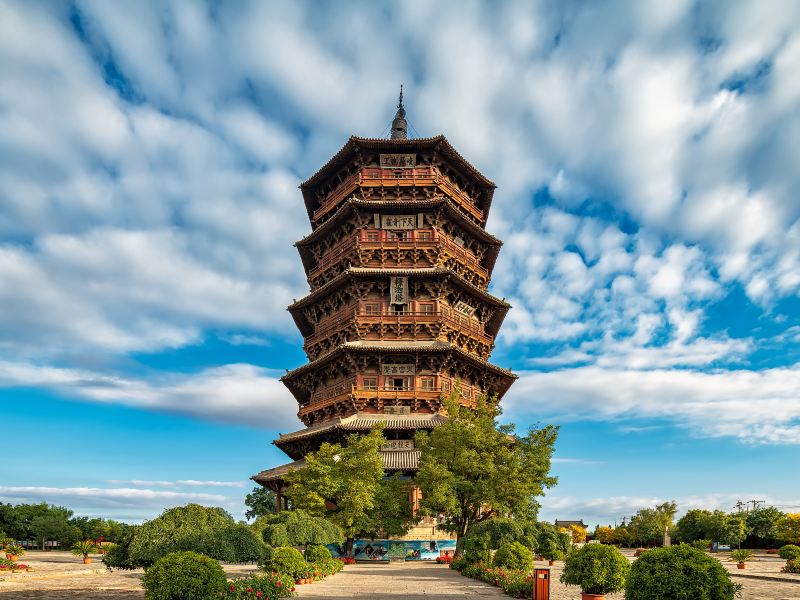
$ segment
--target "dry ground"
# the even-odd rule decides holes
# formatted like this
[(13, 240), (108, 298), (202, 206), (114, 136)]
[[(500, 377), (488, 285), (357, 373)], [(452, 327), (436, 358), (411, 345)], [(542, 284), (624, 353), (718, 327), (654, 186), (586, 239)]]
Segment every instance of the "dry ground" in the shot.
[[(426, 563), (407, 563), (399, 566), (363, 564), (349, 566), (342, 572), (325, 581), (298, 587), (300, 598), (324, 598), (333, 599), (358, 598), (374, 600), (402, 599), (419, 600), (452, 600), (463, 597), (490, 598), (507, 598), (496, 588), (463, 577), (445, 566)], [(0, 600), (28, 600), (32, 599), (71, 600), (101, 599), (110, 600), (124, 600), (143, 599), (143, 594), (140, 585), (141, 570), (108, 572), (96, 556), (93, 565), (83, 565), (80, 560), (65, 552), (30, 552), (20, 561), (33, 567), (35, 572), (0, 576)], [(761, 555), (756, 562), (749, 563), (744, 574), (760, 577), (756, 579), (736, 577), (736, 581), (744, 584), (743, 600), (800, 600), (800, 575), (779, 574), (783, 561)], [(561, 585), (558, 581), (563, 562), (553, 567), (551, 594), (552, 600), (580, 600), (580, 590)], [(229, 577), (240, 577), (254, 571), (253, 565), (226, 565), (225, 569)], [(764, 577), (791, 578), (792, 582), (772, 581)], [(732, 573), (740, 575), (735, 566), (723, 560)], [(622, 600), (622, 594), (609, 596), (607, 600)]]

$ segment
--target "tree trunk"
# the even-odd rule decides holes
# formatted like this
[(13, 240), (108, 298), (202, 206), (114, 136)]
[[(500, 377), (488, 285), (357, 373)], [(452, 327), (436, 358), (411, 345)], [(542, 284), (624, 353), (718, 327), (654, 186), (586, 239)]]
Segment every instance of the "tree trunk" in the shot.
[(348, 536), (345, 543), (345, 556), (353, 559), (354, 538)]

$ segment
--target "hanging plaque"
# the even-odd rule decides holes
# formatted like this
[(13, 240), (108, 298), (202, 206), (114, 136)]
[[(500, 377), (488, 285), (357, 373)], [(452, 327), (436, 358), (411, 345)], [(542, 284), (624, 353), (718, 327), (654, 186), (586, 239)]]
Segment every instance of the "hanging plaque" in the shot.
[(415, 448), (413, 440), (408, 439), (406, 440), (390, 440), (380, 446), (380, 451), (399, 451), (412, 450)]
[(415, 229), (417, 224), (417, 217), (414, 215), (381, 215), (381, 229)]
[(380, 154), (380, 166), (384, 168), (413, 168), (416, 163), (416, 154)]
[(408, 277), (390, 277), (390, 304), (408, 304), (409, 293), (408, 288)]
[(466, 316), (472, 317), (475, 312), (475, 308), (466, 303), (462, 301), (458, 301), (455, 305), (454, 308), (456, 311)]
[(412, 364), (392, 364), (384, 363), (382, 366), (382, 375), (415, 375), (415, 366)]

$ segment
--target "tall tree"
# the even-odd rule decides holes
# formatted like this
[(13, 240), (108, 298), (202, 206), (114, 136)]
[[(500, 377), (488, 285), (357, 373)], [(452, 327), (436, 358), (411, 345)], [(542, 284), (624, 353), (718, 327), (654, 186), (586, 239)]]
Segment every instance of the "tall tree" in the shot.
[(767, 544), (767, 542), (772, 542), (777, 539), (775, 524), (780, 518), (784, 516), (784, 513), (775, 507), (769, 506), (770, 507), (757, 508), (749, 513), (746, 518), (747, 528), (750, 534), (756, 538), (760, 544)]
[(800, 513), (788, 513), (779, 518), (775, 524), (777, 539), (781, 540), (788, 544), (800, 544)]
[(295, 507), (315, 516), (325, 517), (340, 527), (345, 534), (347, 555), (351, 555), (355, 538), (361, 536), (371, 536), (381, 532), (385, 534), (403, 534), (411, 524), (411, 510), (408, 496), (407, 483), (395, 478), (385, 478), (379, 448), (385, 441), (381, 428), (376, 428), (366, 435), (350, 435), (345, 445), (324, 443), (318, 451), (306, 454), (304, 468), (289, 471), (284, 478), (288, 486), (286, 495)]
[(245, 504), (249, 509), (245, 513), (246, 519), (253, 519), (270, 514), (275, 512), (277, 507), (277, 501), (275, 493), (267, 489), (257, 485), (250, 493), (246, 495)]
[(446, 400), (448, 420), (430, 433), (418, 432), (415, 445), (422, 451), (416, 481), (422, 492), (421, 508), (428, 514), (443, 516), (443, 521), (439, 528), (455, 533), (459, 542), (473, 524), (495, 516), (523, 515), (527, 518), (536, 513), (539, 504), (534, 499), (556, 483), (556, 478), (549, 475), (552, 451), (557, 435), (557, 427), (551, 426), (531, 430), (524, 436), (514, 436), (514, 425), (499, 425), (497, 419), (501, 413), (497, 399), (480, 398), (473, 410), (458, 405), (459, 390), (457, 388)]

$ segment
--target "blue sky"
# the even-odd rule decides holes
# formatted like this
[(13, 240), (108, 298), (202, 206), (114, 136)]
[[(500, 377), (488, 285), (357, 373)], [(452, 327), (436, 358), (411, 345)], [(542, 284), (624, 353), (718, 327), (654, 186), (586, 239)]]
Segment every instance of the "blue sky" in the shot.
[(561, 480), (543, 501), (542, 516), (609, 522), (660, 500), (728, 509), (738, 500), (762, 499), (786, 507), (800, 506), (800, 480), (790, 476), (800, 456), (800, 199), (800, 6), (795, 2), (459, 2), (259, 2), (214, 3), (0, 2), (0, 322), (0, 390), (3, 438), (22, 444), (0, 468), (0, 501), (51, 501), (88, 513), (139, 521), (187, 500), (222, 506), (241, 517), (250, 474), (284, 461), (270, 440), (299, 426), (292, 397), (276, 379), (304, 361), (300, 339), (284, 307), (308, 291), (293, 243), (310, 230), (297, 186), (355, 134), (377, 138), (388, 130), (401, 81), (414, 135), (444, 134), (458, 150), (499, 186), (487, 228), (504, 242), (491, 290), (513, 303), (492, 360), (521, 375), (504, 400), (505, 418), (525, 427), (550, 421), (562, 426), (553, 470)]

